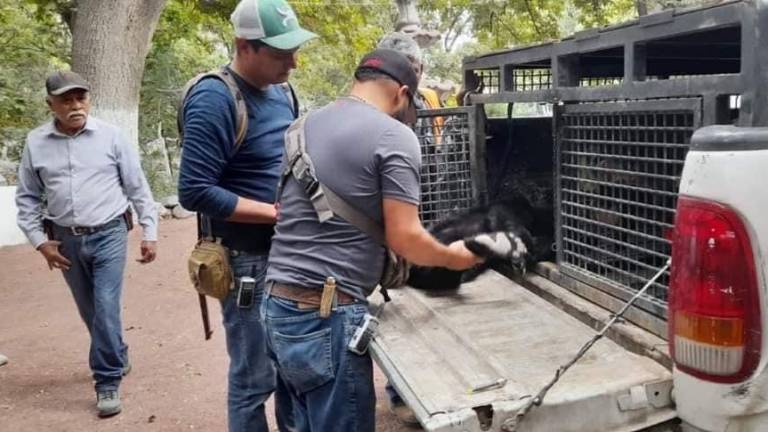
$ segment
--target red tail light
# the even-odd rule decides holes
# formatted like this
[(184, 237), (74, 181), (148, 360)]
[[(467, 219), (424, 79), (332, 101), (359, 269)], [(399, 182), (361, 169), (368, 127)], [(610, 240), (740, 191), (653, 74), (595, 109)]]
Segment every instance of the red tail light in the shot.
[(681, 196), (678, 203), (673, 240), (669, 303), (669, 335), (672, 356), (678, 369), (705, 380), (723, 383), (741, 382), (752, 374), (760, 360), (761, 344), (761, 324), (759, 292), (753, 254), (748, 234), (740, 217), (732, 208), (716, 203)]

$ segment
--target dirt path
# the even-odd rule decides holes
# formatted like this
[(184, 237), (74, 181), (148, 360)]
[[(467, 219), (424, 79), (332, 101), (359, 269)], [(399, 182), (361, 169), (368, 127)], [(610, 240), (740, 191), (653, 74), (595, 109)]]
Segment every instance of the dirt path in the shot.
[[(227, 360), (218, 307), (211, 307), (214, 336), (210, 341), (203, 341), (197, 299), (190, 288), (185, 269), (186, 255), (194, 241), (194, 219), (162, 222), (159, 256), (155, 263), (143, 267), (132, 260), (138, 255), (139, 234), (136, 229), (131, 236), (124, 294), (124, 324), (126, 341), (130, 345), (133, 371), (122, 384), (123, 413), (110, 419), (99, 420), (95, 414), (94, 395), (87, 363), (88, 338), (68, 289), (59, 273), (48, 271), (41, 256), (28, 245), (0, 248), (0, 352), (10, 357), (10, 364), (0, 367), (0, 432), (57, 431), (226, 431), (225, 394)], [(387, 410), (383, 376), (377, 369), (377, 430), (389, 432), (413, 431), (399, 423)]]

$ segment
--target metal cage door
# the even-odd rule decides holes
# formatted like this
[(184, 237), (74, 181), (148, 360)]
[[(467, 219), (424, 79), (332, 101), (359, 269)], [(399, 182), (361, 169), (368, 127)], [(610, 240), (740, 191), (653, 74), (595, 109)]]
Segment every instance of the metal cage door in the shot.
[(420, 218), (425, 226), (438, 222), (451, 215), (485, 202), (487, 194), (485, 160), (485, 137), (484, 114), (481, 105), (419, 111), (417, 123), (414, 130), (420, 142), (422, 159), (421, 172), (421, 203), (419, 209)]
[[(663, 100), (573, 104), (560, 106), (556, 114), (556, 201), (557, 259), (561, 272), (621, 299), (629, 299), (670, 257), (670, 235), (673, 227), (680, 177), (692, 134), (701, 124), (701, 100), (697, 98)], [(638, 307), (664, 321), (666, 317), (669, 275), (668, 271), (638, 303)]]

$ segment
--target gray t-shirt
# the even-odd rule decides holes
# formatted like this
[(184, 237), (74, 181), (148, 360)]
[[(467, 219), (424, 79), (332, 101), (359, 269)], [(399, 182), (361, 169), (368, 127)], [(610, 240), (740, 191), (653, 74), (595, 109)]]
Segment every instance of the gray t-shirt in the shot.
[[(419, 143), (411, 129), (372, 106), (351, 98), (342, 98), (309, 115), (305, 124), (307, 150), (314, 165), (318, 179), (350, 204), (376, 221), (382, 223), (382, 201), (384, 197), (418, 205), (420, 193), (419, 177), (421, 157)], [(272, 243), (266, 280), (270, 281), (321, 289), (327, 276), (334, 276), (338, 289), (361, 299), (365, 298), (376, 286), (382, 273), (385, 248), (352, 225), (337, 216), (321, 224), (310, 201), (295, 179), (290, 176), (281, 194), (279, 215)]]

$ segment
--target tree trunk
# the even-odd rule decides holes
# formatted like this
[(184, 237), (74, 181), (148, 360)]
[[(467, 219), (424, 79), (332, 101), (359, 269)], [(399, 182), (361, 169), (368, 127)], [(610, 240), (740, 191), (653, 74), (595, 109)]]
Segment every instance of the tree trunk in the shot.
[(639, 16), (644, 16), (648, 14), (648, 9), (647, 0), (636, 0), (635, 2), (638, 15)]
[(395, 0), (399, 13), (397, 22), (395, 27), (396, 31), (401, 31), (404, 29), (416, 28), (417, 29), (420, 27), (421, 23), (418, 13), (415, 0)]
[(166, 0), (77, 0), (72, 35), (72, 69), (82, 74), (90, 83), (94, 115), (120, 127), (133, 145), (138, 146), (138, 111), (140, 90), (146, 58), (155, 29)]

